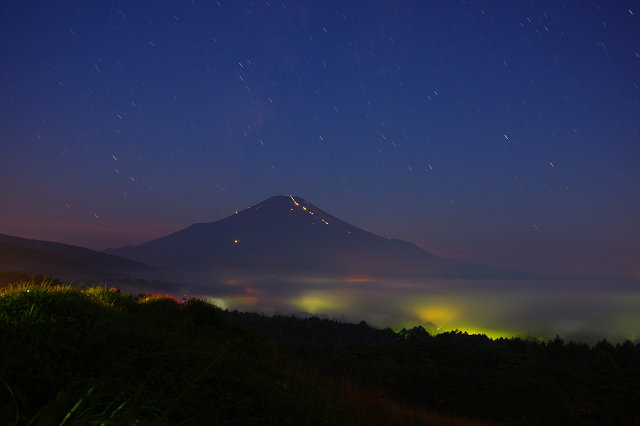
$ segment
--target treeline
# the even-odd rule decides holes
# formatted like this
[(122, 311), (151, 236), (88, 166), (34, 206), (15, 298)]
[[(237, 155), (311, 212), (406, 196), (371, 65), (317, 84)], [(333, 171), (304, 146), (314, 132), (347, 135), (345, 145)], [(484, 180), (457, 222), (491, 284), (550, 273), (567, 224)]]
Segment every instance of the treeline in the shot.
[(274, 340), (285, 353), (330, 377), (346, 378), (364, 387), (375, 389), (416, 407), (512, 424), (615, 425), (637, 425), (640, 420), (640, 345), (629, 341), (614, 345), (604, 339), (592, 347), (584, 343), (564, 342), (559, 336), (551, 341), (516, 338), (491, 339), (484, 335), (472, 335), (459, 331), (446, 332), (433, 336), (420, 326), (397, 333), (390, 329), (375, 329), (362, 322), (358, 324), (345, 324), (327, 319), (280, 316), (269, 317), (259, 314), (224, 311), (228, 321), (245, 325)]

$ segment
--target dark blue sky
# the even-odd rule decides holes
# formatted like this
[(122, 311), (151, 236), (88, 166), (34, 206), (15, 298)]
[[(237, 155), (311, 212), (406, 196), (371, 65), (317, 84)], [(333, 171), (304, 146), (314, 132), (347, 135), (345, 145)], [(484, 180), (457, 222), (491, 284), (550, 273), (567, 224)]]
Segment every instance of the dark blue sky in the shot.
[(276, 194), (296, 194), (335, 216), (379, 235), (407, 240), (439, 256), (524, 269), (640, 278), (640, 8), (632, 1), (229, 1), (107, 1), (12, 1), (1, 6), (0, 114), (0, 233), (68, 243), (96, 249), (142, 243), (199, 222), (213, 222)]

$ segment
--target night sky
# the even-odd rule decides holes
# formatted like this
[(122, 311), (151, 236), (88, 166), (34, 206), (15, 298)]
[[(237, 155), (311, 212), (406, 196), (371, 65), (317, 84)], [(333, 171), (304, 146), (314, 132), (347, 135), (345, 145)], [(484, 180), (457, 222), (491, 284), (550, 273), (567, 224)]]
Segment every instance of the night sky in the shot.
[(640, 278), (640, 6), (632, 1), (287, 1), (139, 1), (106, 0), (100, 1), (13, 1), (0, 5), (0, 233), (101, 249), (146, 242), (199, 222), (212, 222), (278, 194), (298, 195), (342, 220), (382, 236), (407, 240), (439, 256), (527, 270)]

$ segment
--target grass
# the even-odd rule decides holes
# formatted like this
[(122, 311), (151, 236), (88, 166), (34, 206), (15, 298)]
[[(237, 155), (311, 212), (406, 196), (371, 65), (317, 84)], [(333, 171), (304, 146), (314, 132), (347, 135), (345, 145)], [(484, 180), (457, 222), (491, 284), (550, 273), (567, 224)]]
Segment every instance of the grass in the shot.
[(422, 425), (445, 426), (468, 426), (489, 425), (480, 421), (462, 418), (414, 407), (391, 398), (384, 392), (379, 389), (372, 389), (364, 388), (355, 383), (348, 377), (343, 377), (342, 379), (331, 381), (332, 386), (348, 406), (353, 408), (356, 424), (361, 424), (375, 426), (395, 425), (414, 426)]
[(201, 299), (191, 299), (185, 306), (168, 296), (152, 296), (139, 299), (101, 287), (80, 288), (62, 285), (27, 283), (23, 282), (0, 289), (0, 425), (250, 425), (403, 425), (466, 426), (487, 424), (428, 412), (392, 400), (381, 391), (359, 388), (348, 379), (332, 380), (280, 353), (276, 345), (255, 332), (241, 326), (227, 322), (219, 308)]

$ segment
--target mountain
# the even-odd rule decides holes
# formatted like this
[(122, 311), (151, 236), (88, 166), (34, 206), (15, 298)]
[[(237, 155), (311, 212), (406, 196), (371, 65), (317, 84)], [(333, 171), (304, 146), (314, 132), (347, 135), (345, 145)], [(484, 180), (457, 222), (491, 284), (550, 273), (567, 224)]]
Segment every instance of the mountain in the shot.
[(156, 268), (116, 256), (80, 247), (59, 243), (21, 238), (7, 235), (0, 234), (0, 270), (7, 271), (20, 271), (32, 274), (41, 274), (50, 277), (68, 277), (74, 279), (82, 277), (112, 277), (134, 272), (149, 272), (159, 270)]
[(408, 242), (381, 237), (353, 226), (327, 213), (300, 197), (283, 195), (272, 197), (262, 202), (216, 222), (194, 224), (182, 230), (137, 246), (126, 246), (119, 249), (108, 249), (103, 252), (165, 268), (198, 269), (237, 268), (267, 272), (313, 272), (322, 274), (358, 277), (392, 277), (520, 279), (535, 278), (530, 273), (461, 262), (437, 257)]

